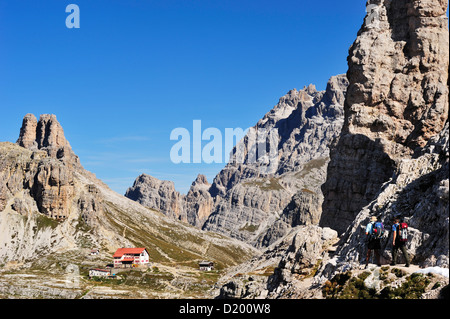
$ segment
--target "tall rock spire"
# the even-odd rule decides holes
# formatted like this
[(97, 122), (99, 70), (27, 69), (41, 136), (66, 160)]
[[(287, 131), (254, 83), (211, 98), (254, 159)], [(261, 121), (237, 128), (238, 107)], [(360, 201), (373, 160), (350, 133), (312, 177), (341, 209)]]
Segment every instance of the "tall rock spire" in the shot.
[(33, 114), (26, 114), (23, 120), (21, 129), (20, 130), (20, 134), (16, 144), (31, 150), (43, 150), (47, 152), (48, 156), (62, 160), (66, 162), (79, 163), (78, 157), (74, 153), (69, 143), (65, 138), (63, 129), (54, 114), (42, 114), (38, 122), (36, 118)]
[(349, 51), (347, 75), (349, 82), (344, 108), (345, 112), (344, 126), (338, 143), (331, 151), (331, 159), (328, 169), (327, 181), (322, 187), (325, 196), (321, 226), (328, 226), (342, 233), (354, 219), (357, 213), (375, 197), (382, 185), (392, 177), (402, 159), (412, 157), (424, 147), (431, 137), (436, 136), (443, 128), (448, 118), (449, 102), (448, 76), (449, 64), (449, 42), (448, 19), (446, 15), (447, 1), (435, 0), (369, 0), (367, 4), (367, 15), (355, 41)]

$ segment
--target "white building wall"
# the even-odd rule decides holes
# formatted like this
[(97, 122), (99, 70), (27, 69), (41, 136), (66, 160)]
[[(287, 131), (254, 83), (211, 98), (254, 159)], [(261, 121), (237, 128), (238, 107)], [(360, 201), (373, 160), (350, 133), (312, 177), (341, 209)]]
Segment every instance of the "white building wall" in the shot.
[(149, 256), (149, 255), (145, 249), (142, 253), (137, 256), (133, 255), (129, 255), (125, 254), (120, 258), (114, 258), (114, 266), (120, 267), (122, 264), (122, 260), (125, 258), (133, 258), (134, 260), (134, 264), (138, 265), (150, 263)]
[(100, 271), (96, 270), (93, 269), (89, 271), (89, 274), (91, 277), (96, 276), (100, 277), (103, 276), (109, 276), (110, 274), (110, 272), (108, 272)]
[(141, 265), (142, 263), (146, 264), (144, 263), (149, 263), (149, 256), (146, 250), (144, 250), (140, 257), (140, 261)]

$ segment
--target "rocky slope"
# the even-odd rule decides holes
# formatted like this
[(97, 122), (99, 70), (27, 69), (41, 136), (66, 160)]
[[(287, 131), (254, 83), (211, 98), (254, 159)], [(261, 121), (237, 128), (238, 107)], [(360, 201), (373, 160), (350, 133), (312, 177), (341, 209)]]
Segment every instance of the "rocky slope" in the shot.
[(324, 266), (324, 272), (336, 273), (351, 266), (356, 267), (365, 259), (365, 235), (362, 226), (368, 223), (371, 215), (375, 215), (386, 224), (387, 231), (383, 244), (382, 256), (386, 262), (392, 259), (391, 251), (392, 247), (390, 233), (394, 217), (400, 217), (409, 224), (408, 252), (414, 263), (424, 267), (431, 267), (436, 266), (449, 268), (449, 132), (447, 123), (441, 133), (431, 138), (419, 157), (401, 160), (392, 179), (382, 187), (377, 197), (361, 210), (342, 237), (336, 258), (328, 265)]
[[(254, 255), (256, 251), (251, 247), (235, 240), (203, 231), (165, 216), (158, 211), (149, 209), (127, 198), (112, 191), (91, 173), (83, 169), (76, 156), (65, 139), (62, 128), (54, 115), (43, 115), (37, 123), (35, 117), (29, 114), (25, 117), (17, 144), (6, 142), (0, 143), (0, 256), (3, 266), (18, 265), (18, 269), (45, 269), (53, 263), (71, 265), (77, 269), (82, 268), (91, 249), (99, 248), (102, 253), (99, 264), (91, 263), (91, 267), (103, 267), (112, 261), (112, 254), (119, 247), (143, 246), (148, 248), (153, 266), (177, 267), (187, 264), (187, 269), (197, 268), (196, 262), (205, 259), (214, 261), (219, 269), (233, 265)], [(41, 274), (43, 278), (52, 274)]]

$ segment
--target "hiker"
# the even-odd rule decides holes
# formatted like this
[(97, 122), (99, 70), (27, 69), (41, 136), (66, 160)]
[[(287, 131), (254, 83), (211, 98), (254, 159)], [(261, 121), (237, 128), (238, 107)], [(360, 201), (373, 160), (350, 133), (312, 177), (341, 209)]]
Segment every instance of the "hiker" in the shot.
[(407, 235), (406, 231), (407, 227), (408, 227), (406, 223), (400, 223), (400, 218), (394, 218), (394, 224), (392, 227), (393, 237), (392, 246), (393, 244), (392, 253), (392, 261), (390, 265), (392, 266), (396, 265), (398, 253), (399, 248), (401, 250), (406, 261), (405, 267), (409, 267), (410, 263), (408, 254), (406, 248)]
[(367, 268), (372, 250), (375, 256), (375, 261), (378, 266), (381, 266), (380, 255), (381, 243), (381, 239), (383, 231), (383, 225), (381, 222), (377, 222), (377, 216), (371, 216), (371, 221), (366, 227), (366, 234), (368, 242), (366, 260), (366, 264), (365, 268)]

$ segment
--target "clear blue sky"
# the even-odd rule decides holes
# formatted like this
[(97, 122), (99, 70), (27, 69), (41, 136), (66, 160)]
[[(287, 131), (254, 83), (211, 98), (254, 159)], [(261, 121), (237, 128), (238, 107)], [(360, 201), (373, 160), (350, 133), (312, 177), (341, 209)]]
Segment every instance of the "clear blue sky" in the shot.
[[(266, 0), (101, 0), (0, 0), (0, 141), (16, 142), (23, 117), (26, 113), (41, 114), (54, 113), (62, 125), (66, 136), (85, 167), (122, 195), (140, 173), (146, 173), (161, 179), (172, 180), (179, 191), (186, 192), (198, 173), (204, 173), (210, 182), (225, 164), (172, 164), (168, 153), (175, 142), (168, 138), (175, 127), (184, 127), (192, 131), (192, 120), (202, 119), (202, 128), (215, 127), (222, 131), (226, 128), (251, 127), (292, 88), (300, 89), (312, 82), (322, 90), (330, 76), (347, 72), (347, 51), (354, 40), (365, 16), (365, 0), (322, 1)], [(76, 3), (80, 9), (80, 29), (68, 29), (65, 24), (67, 4)]]

